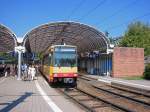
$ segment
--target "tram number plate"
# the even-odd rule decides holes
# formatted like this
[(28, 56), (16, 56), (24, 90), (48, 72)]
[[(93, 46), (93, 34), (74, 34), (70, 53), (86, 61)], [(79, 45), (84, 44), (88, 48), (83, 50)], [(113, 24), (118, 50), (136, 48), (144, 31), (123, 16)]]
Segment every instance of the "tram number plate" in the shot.
[(73, 78), (64, 78), (64, 83), (73, 83)]

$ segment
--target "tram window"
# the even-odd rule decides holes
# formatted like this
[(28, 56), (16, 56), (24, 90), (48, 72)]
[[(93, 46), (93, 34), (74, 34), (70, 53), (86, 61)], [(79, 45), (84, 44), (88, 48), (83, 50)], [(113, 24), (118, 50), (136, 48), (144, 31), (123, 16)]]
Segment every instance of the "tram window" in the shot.
[(52, 66), (53, 66), (53, 56), (52, 52), (49, 56), (49, 65)]
[(60, 66), (73, 67), (77, 66), (76, 56), (76, 52), (55, 52), (55, 57), (54, 55), (55, 59), (54, 66)]
[(50, 61), (50, 65), (53, 66), (53, 54), (51, 52)]
[(48, 65), (51, 65), (51, 54), (49, 54), (48, 59)]
[(48, 56), (47, 54), (44, 58), (44, 65), (48, 65)]

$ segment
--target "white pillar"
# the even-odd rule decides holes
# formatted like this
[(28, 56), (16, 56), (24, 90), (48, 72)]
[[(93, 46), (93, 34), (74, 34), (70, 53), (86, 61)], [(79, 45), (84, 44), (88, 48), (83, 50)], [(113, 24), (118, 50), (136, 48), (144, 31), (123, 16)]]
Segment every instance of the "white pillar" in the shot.
[(21, 53), (22, 55), (21, 51), (18, 51), (18, 75), (17, 80), (21, 80)]
[(17, 80), (21, 80), (21, 54), (24, 53), (25, 53), (25, 47), (21, 46), (16, 46), (15, 48), (15, 52), (18, 52), (18, 75)]

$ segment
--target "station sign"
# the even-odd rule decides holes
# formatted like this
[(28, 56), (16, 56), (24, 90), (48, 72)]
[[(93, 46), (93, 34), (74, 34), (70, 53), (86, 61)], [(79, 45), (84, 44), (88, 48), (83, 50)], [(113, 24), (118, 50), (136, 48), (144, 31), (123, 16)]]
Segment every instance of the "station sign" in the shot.
[(55, 48), (55, 51), (66, 52), (64, 51), (68, 52), (66, 51), (70, 52), (68, 51), (72, 52), (70, 51), (75, 52), (75, 48)]

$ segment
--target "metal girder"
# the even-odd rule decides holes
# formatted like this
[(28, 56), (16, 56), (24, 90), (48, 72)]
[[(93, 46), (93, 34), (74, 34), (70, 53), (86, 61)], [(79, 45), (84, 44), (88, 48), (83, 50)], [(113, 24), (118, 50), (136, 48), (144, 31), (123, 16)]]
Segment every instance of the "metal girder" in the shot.
[(109, 42), (105, 35), (101, 32), (97, 30), (92, 27), (80, 23), (70, 22), (58, 22), (54, 23), (50, 23), (39, 26), (35, 28), (29, 32), (24, 36), (23, 44), (26, 48), (28, 51), (41, 53), (42, 52), (43, 52), (50, 46), (54, 44), (61, 44), (61, 40), (64, 39), (65, 44), (76, 45), (78, 48), (79, 53), (84, 52), (90, 52), (94, 50), (96, 50), (107, 49), (109, 45)]

